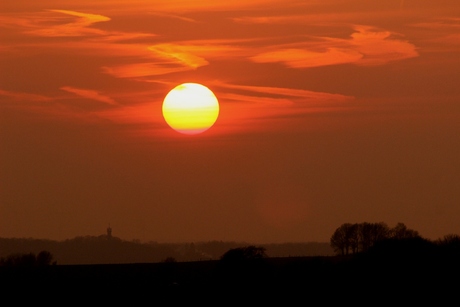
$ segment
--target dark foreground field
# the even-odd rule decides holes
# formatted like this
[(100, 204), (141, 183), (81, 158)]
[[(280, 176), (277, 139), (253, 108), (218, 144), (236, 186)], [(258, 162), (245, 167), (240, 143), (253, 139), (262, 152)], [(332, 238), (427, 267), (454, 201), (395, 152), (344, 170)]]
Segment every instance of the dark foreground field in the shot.
[(100, 304), (104, 306), (125, 304), (131, 306), (163, 306), (183, 304), (202, 305), (261, 305), (290, 306), (320, 304), (328, 305), (335, 304), (372, 305), (386, 303), (408, 303), (458, 300), (460, 263), (457, 253), (452, 255), (435, 253), (407, 254), (399, 253), (354, 256), (349, 258), (333, 257), (271, 258), (235, 263), (224, 263), (217, 261), (180, 262), (141, 264), (79, 265), (53, 265), (33, 268), (19, 267), (0, 267), (1, 290), (3, 298), (11, 297), (18, 306), (22, 302), (43, 303), (65, 305), (69, 303), (91, 305)]

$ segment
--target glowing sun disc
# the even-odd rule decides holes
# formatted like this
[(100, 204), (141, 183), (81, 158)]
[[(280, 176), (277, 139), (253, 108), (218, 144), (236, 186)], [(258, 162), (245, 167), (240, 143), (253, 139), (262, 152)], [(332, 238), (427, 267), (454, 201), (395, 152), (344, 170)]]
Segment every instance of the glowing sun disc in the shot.
[(219, 114), (219, 104), (217, 99), (213, 92), (207, 87), (197, 83), (184, 83), (175, 87), (165, 96), (162, 107), (163, 116), (166, 122), (170, 127), (179, 132), (185, 134), (199, 134), (209, 129), (216, 121)]

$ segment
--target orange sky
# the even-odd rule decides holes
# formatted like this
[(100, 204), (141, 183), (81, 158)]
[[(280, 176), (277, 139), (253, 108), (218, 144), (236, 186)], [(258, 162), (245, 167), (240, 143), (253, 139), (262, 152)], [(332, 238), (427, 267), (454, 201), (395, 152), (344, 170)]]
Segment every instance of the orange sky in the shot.
[[(127, 240), (182, 242), (217, 240), (261, 243), (311, 241), (328, 241), (334, 230), (345, 222), (386, 222), (390, 227), (401, 221), (432, 240), (450, 233), (460, 233), (460, 85), (460, 3), (456, 0), (391, 0), (383, 1), (351, 0), (313, 0), (177, 1), (49, 0), (15, 0), (0, 4), (0, 237), (30, 237), (62, 240), (77, 236), (103, 234), (110, 222), (114, 235)], [(203, 83), (215, 93), (220, 103), (220, 115), (213, 127), (200, 135), (180, 135), (166, 124), (160, 111), (164, 96), (174, 87), (183, 82)]]

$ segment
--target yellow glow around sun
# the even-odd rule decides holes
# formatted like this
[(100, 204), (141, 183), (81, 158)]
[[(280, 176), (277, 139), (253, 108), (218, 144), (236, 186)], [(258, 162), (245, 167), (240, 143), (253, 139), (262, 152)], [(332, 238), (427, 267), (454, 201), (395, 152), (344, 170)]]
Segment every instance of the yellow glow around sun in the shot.
[(163, 103), (162, 110), (164, 118), (168, 125), (175, 130), (181, 133), (188, 134), (196, 134), (201, 133), (209, 129), (215, 122), (219, 114), (219, 104), (217, 98), (211, 90), (201, 84), (195, 83), (183, 83), (172, 89), (166, 96)]

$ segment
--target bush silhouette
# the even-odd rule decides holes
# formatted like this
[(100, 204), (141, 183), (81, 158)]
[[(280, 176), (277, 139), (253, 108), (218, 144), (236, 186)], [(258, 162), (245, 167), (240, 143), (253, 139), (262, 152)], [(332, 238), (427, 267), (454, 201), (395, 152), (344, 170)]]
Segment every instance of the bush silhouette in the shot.
[(267, 256), (265, 253), (265, 248), (261, 247), (257, 247), (252, 245), (250, 246), (242, 247), (231, 249), (221, 256), (220, 261), (224, 263), (235, 264), (256, 260), (260, 260), (266, 258)]
[(248, 284), (258, 284), (262, 282), (265, 275), (267, 266), (265, 260), (267, 256), (265, 253), (265, 248), (251, 245), (252, 246), (248, 246), (231, 249), (222, 255), (219, 261), (218, 270), (219, 276), (221, 281), (228, 285), (240, 286), (244, 286)]

